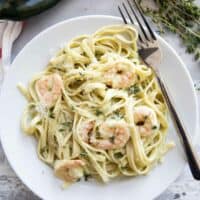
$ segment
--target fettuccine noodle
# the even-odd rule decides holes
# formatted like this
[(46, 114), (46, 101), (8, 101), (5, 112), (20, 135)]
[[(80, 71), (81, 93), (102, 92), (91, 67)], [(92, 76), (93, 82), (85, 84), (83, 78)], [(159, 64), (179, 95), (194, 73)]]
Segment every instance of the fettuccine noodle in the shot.
[(155, 77), (151, 69), (146, 66), (140, 61), (137, 51), (137, 41), (138, 35), (136, 29), (128, 25), (115, 25), (102, 28), (92, 35), (83, 35), (71, 40), (55, 57), (51, 59), (44, 71), (34, 77), (30, 82), (27, 89), (20, 85), (19, 87), (23, 95), (27, 98), (28, 104), (24, 112), (21, 123), (22, 129), (26, 134), (34, 136), (38, 142), (37, 151), (39, 158), (53, 168), (55, 175), (65, 181), (71, 183), (76, 181), (83, 177), (87, 178), (91, 176), (106, 182), (118, 176), (136, 176), (146, 174), (160, 161), (163, 156), (174, 144), (166, 142), (166, 134), (168, 126), (167, 112), (167, 108)]

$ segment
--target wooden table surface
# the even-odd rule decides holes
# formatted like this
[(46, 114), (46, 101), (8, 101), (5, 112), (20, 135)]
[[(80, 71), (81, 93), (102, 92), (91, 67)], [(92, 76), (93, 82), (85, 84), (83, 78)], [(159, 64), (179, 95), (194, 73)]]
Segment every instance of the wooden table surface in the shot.
[[(82, 15), (97, 14), (115, 15), (119, 15), (116, 7), (122, 0), (102, 0), (98, 1), (94, 0), (64, 0), (54, 8), (42, 14), (27, 21), (24, 29), (20, 37), (14, 46), (13, 59), (26, 43), (38, 33), (47, 27), (60, 21), (73, 17)], [(8, 162), (0, 144), (0, 200), (38, 200), (39, 198), (34, 195), (19, 179), (11, 168)], [(178, 179), (159, 197), (155, 200), (171, 200), (175, 199), (184, 200), (196, 200), (200, 199), (200, 182), (195, 181), (190, 174), (188, 167), (187, 166)], [(194, 81), (195, 80), (200, 79), (200, 69), (199, 63), (193, 61), (193, 57), (185, 53), (185, 49), (175, 35), (167, 33), (164, 37), (175, 49), (182, 58), (189, 70)], [(200, 5), (200, 0), (196, 1)]]

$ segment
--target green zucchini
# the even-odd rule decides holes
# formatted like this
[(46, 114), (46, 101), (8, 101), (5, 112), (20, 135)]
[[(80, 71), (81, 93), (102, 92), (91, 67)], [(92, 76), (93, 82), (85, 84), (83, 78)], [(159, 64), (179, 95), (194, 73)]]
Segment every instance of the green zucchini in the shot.
[(19, 21), (17, 20), (23, 20), (35, 15), (39, 14), (44, 11), (52, 7), (62, 0), (0, 0), (0, 19), (6, 19)]

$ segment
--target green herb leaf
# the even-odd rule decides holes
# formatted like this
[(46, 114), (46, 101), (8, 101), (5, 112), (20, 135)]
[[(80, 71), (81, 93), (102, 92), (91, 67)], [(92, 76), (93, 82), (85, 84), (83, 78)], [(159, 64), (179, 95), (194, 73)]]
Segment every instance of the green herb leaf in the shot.
[(89, 178), (91, 178), (91, 175), (89, 174), (85, 174), (84, 176), (84, 180), (87, 181), (88, 181)]
[(95, 115), (98, 116), (102, 115), (103, 113), (103, 112), (97, 109), (95, 111)]
[(82, 76), (85, 74), (83, 72), (79, 72), (79, 75)]
[(130, 95), (134, 94), (135, 95), (140, 92), (140, 89), (138, 85), (136, 84), (132, 86), (127, 89), (128, 91), (129, 96)]
[(118, 157), (118, 159), (123, 157), (123, 154), (120, 152), (118, 152), (114, 154), (117, 159)]
[(121, 169), (124, 170), (128, 170), (128, 167), (126, 166), (121, 166)]
[(66, 131), (66, 130), (62, 128), (57, 131), (61, 132)]
[(101, 134), (98, 130), (96, 133), (96, 139), (101, 139)]
[(49, 112), (49, 117), (53, 119), (55, 118), (55, 115), (52, 111), (50, 114)]
[(155, 0), (151, 3), (155, 3), (158, 8), (159, 9), (156, 9), (145, 6), (145, 0), (137, 0), (145, 14), (151, 17), (152, 21), (157, 24), (161, 32), (163, 32), (163, 28), (164, 28), (179, 35), (183, 42), (183, 43), (186, 47), (187, 52), (189, 53), (193, 53), (194, 55), (195, 60), (199, 60), (200, 58), (200, 7), (196, 6), (193, 0)]
[(72, 113), (74, 110), (75, 112), (75, 110), (74, 106), (71, 106)]
[(85, 152), (81, 152), (80, 155), (80, 156), (84, 158), (88, 158), (88, 156)]
[(158, 129), (157, 128), (157, 126), (155, 124), (153, 127), (152, 125), (152, 130)]
[(116, 111), (112, 114), (114, 114), (112, 118), (116, 119), (120, 119), (123, 118), (122, 112), (121, 114), (120, 111)]
[(109, 137), (110, 142), (113, 144), (114, 144), (115, 138), (115, 136), (111, 136), (113, 137)]
[(68, 127), (72, 128), (70, 127), (72, 127), (72, 122), (64, 122), (60, 124), (63, 126)]

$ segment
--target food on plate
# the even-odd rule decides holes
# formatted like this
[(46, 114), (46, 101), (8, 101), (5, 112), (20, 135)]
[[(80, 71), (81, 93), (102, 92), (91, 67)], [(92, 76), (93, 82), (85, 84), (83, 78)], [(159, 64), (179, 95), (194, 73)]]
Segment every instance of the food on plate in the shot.
[(103, 27), (91, 35), (82, 35), (73, 39), (53, 57), (43, 71), (32, 78), (27, 88), (19, 86), (22, 93), (26, 98), (28, 102), (21, 121), (21, 127), (26, 134), (34, 136), (38, 142), (37, 150), (39, 158), (53, 168), (56, 176), (68, 183), (72, 183), (84, 178), (92, 177), (100, 180), (106, 182), (116, 177), (123, 176), (137, 176), (146, 174), (162, 159), (164, 154), (173, 146), (173, 143), (167, 142), (166, 137), (168, 126), (168, 111), (155, 77), (153, 71), (140, 61), (137, 51), (137, 41), (138, 33), (134, 27), (127, 25), (115, 25)]

